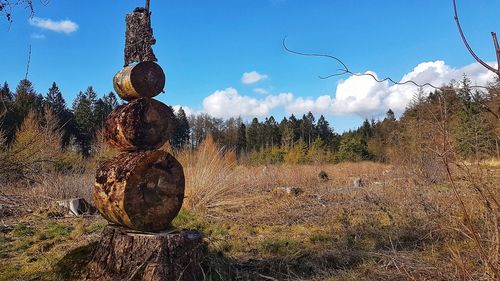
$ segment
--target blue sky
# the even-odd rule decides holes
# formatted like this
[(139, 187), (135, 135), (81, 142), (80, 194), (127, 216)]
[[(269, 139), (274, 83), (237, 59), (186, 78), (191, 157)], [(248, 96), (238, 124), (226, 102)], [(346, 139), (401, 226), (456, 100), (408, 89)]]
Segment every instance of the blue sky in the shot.
[[(157, 40), (154, 50), (167, 76), (166, 93), (158, 96), (159, 100), (174, 106), (181, 105), (196, 113), (205, 112), (218, 117), (241, 115), (246, 118), (274, 115), (278, 120), (291, 113), (301, 115), (310, 110), (316, 115), (324, 114), (338, 132), (358, 126), (363, 118), (379, 117), (391, 106), (397, 113), (402, 111), (416, 89), (375, 83), (368, 78), (344, 76), (321, 81), (317, 76), (333, 73), (338, 65), (326, 59), (297, 56), (286, 52), (280, 43), (286, 35), (289, 47), (300, 51), (328, 53), (342, 58), (354, 72), (370, 71), (380, 76), (389, 76), (396, 80), (410, 78), (420, 82), (445, 83), (466, 73), (478, 84), (484, 84), (492, 75), (476, 65), (462, 44), (454, 22), (451, 1), (422, 0), (418, 1), (250, 0), (216, 0), (212, 1), (188, 0), (151, 0), (154, 34)], [(145, 1), (74, 1), (53, 1), (46, 6), (37, 4), (35, 19), (30, 20), (28, 11), (18, 7), (13, 14), (14, 21), (10, 26), (4, 19), (0, 23), (0, 52), (4, 54), (0, 67), (0, 82), (7, 81), (13, 89), (24, 76), (29, 44), (33, 45), (29, 76), (38, 91), (45, 93), (52, 82), (56, 81), (70, 106), (77, 93), (91, 84), (101, 96), (112, 90), (112, 77), (122, 67), (125, 29), (124, 16)], [(476, 1), (458, 0), (460, 18), (469, 41), (480, 57), (489, 62), (496, 61), (490, 31), (500, 31), (500, 22), (497, 13), (500, 9), (500, 1), (488, 0)]]

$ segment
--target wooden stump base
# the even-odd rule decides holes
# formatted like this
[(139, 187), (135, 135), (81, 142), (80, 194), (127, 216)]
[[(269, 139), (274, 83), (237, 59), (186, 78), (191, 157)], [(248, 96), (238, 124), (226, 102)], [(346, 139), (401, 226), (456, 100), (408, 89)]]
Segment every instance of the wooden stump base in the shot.
[(104, 231), (93, 257), (81, 279), (86, 281), (95, 280), (102, 281), (123, 280), (162, 281), (181, 280), (185, 281), (198, 280), (203, 280), (203, 272), (200, 264), (206, 252), (206, 245), (203, 241), (201, 233), (194, 231), (184, 231), (176, 230), (163, 233), (144, 233), (132, 231), (118, 226), (108, 226)]

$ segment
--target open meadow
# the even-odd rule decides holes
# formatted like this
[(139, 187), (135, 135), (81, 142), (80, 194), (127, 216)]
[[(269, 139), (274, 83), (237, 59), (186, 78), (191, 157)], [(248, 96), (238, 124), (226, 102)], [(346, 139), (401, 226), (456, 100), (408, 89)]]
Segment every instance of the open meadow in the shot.
[[(315, 165), (276, 165), (248, 166), (240, 165), (211, 142), (203, 144), (198, 150), (179, 152), (177, 156), (185, 168), (187, 189), (184, 207), (172, 224), (177, 228), (202, 230), (208, 245), (209, 252), (202, 265), (206, 280), (458, 280), (493, 280), (492, 270), (486, 263), (499, 264), (498, 239), (498, 211), (491, 201), (500, 198), (500, 164), (493, 161), (480, 166), (470, 166), (469, 174), (459, 170), (455, 182), (456, 191), (448, 182), (424, 184), (415, 179), (409, 171), (392, 165), (368, 162)], [(55, 200), (77, 197), (83, 197), (90, 201), (90, 192), (94, 176), (91, 172), (77, 175), (47, 175), (29, 186), (12, 186), (1, 193), (0, 280), (70, 280), (77, 277), (91, 257), (100, 234), (108, 223), (99, 216), (69, 217), (67, 210), (57, 206)], [(482, 184), (480, 192), (474, 186), (478, 175), (473, 173), (481, 173)], [(361, 178), (361, 185), (354, 185)]]
[(356, 281), (360, 280), (500, 281), (500, 47), (496, 33), (500, 1), (403, 1), (321, 1), (262, 0), (258, 1), (97, 1), (0, 0), (0, 177), (0, 281)]

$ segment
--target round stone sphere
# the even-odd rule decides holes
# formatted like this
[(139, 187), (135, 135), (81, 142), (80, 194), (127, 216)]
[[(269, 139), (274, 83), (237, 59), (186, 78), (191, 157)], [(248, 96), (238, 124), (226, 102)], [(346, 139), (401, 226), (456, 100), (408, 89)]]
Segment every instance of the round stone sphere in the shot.
[(122, 151), (152, 150), (160, 147), (172, 136), (175, 125), (175, 116), (172, 109), (163, 103), (153, 99), (145, 98), (140, 98), (119, 107), (109, 115), (104, 127), (104, 137), (109, 145)]
[(109, 221), (138, 231), (151, 232), (158, 232), (166, 230), (170, 227), (171, 222), (176, 216), (180, 210), (184, 199), (185, 180), (182, 166), (172, 155), (163, 151), (157, 150), (155, 151), (148, 151), (124, 153), (102, 164), (97, 170), (95, 183), (93, 191), (93, 199), (97, 209)]
[(163, 91), (166, 81), (165, 75), (161, 67), (157, 63), (150, 61), (146, 61), (127, 66), (122, 69), (114, 76), (113, 81), (114, 88), (118, 95), (124, 100), (129, 101), (139, 98), (150, 98), (159, 94)]

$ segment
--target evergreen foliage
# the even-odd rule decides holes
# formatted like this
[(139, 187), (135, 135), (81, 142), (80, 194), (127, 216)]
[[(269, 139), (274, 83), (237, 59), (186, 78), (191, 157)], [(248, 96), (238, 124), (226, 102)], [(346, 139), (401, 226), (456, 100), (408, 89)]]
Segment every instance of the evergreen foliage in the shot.
[[(427, 95), (420, 88), (414, 98), (398, 120), (394, 111), (390, 108), (382, 120), (365, 119), (359, 128), (338, 134), (322, 114), (317, 120), (312, 112), (305, 113), (299, 120), (294, 114), (284, 118), (278, 123), (273, 115), (260, 121), (257, 117), (247, 122), (239, 118), (220, 119), (204, 114), (187, 116), (181, 107), (175, 114), (175, 129), (170, 142), (174, 148), (197, 147), (209, 136), (225, 150), (233, 151), (239, 160), (249, 159), (253, 163), (315, 163), (370, 160), (412, 163), (423, 177), (433, 178), (437, 170), (428, 164), (436, 162), (435, 148), (443, 145), (443, 134), (447, 133), (445, 141), (450, 150), (457, 153), (447, 156), (470, 160), (479, 160), (494, 156), (500, 157), (500, 123), (496, 116), (500, 115), (500, 81), (493, 81), (488, 90), (473, 90), (469, 79), (465, 77), (458, 83), (451, 83)], [(119, 105), (115, 94), (111, 92), (100, 98), (91, 86), (79, 93), (69, 109), (58, 85), (53, 82), (45, 97), (37, 93), (29, 80), (21, 80), (13, 93), (6, 81), (0, 87), (0, 130), (5, 147), (11, 146), (22, 123), (30, 112), (39, 118), (42, 126), (45, 121), (46, 107), (54, 114), (61, 137), (61, 148), (89, 156), (97, 150), (96, 134), (101, 128), (110, 112)], [(444, 132), (444, 127), (452, 129)]]
[(179, 149), (189, 144), (190, 136), (190, 128), (188, 120), (185, 112), (181, 106), (177, 112), (176, 111), (175, 118), (175, 130), (173, 134), (171, 142), (172, 146), (178, 149)]

